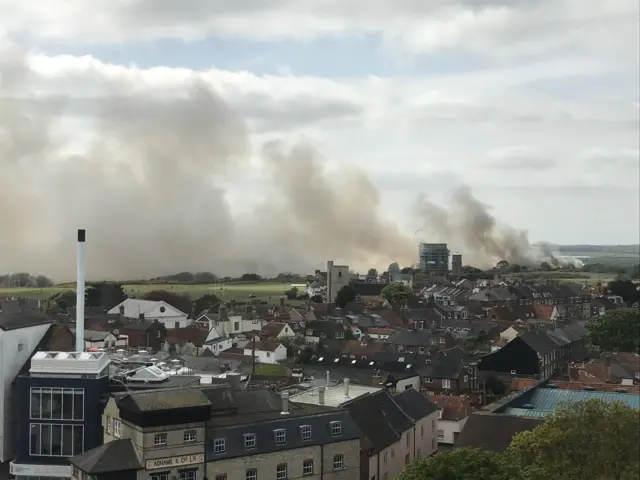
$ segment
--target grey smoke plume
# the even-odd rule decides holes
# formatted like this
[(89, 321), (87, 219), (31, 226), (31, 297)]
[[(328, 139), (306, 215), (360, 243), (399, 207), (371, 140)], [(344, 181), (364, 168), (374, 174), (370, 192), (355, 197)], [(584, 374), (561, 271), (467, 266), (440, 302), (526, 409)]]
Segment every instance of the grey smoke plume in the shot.
[(504, 260), (522, 265), (533, 266), (539, 265), (540, 261), (555, 258), (551, 253), (550, 257), (545, 252), (537, 253), (530, 243), (526, 231), (516, 229), (508, 225), (501, 225), (489, 211), (489, 206), (476, 199), (467, 185), (457, 189), (453, 194), (449, 204), (445, 207), (430, 202), (426, 197), (421, 197), (418, 202), (418, 212), (423, 223), (422, 228), (431, 240), (449, 243), (449, 248), (463, 252), (464, 263), (483, 268), (492, 267), (499, 261)]
[[(104, 92), (79, 98), (62, 98), (32, 94), (31, 74), (22, 51), (15, 49), (0, 56), (0, 271), (24, 271), (44, 273), (60, 280), (74, 278), (74, 231), (81, 227), (88, 229), (87, 265), (89, 278), (140, 278), (187, 270), (233, 275), (253, 271), (269, 275), (282, 271), (306, 272), (332, 259), (356, 265), (385, 265), (396, 259), (410, 264), (416, 252), (412, 240), (402, 235), (395, 226), (384, 221), (378, 213), (378, 191), (361, 172), (346, 172), (341, 179), (327, 178), (321, 159), (311, 146), (300, 144), (289, 150), (277, 143), (266, 145), (263, 154), (271, 194), (248, 218), (234, 218), (218, 181), (221, 174), (244, 174), (248, 168), (249, 140), (244, 122), (205, 84), (194, 82), (187, 96), (171, 99), (150, 97), (142, 101), (124, 85), (107, 85)], [(69, 154), (69, 145), (55, 136), (60, 120), (78, 115), (93, 123), (95, 135), (84, 154)]]
[[(180, 271), (212, 271), (222, 276), (253, 272), (272, 275), (282, 271), (305, 272), (322, 266), (329, 259), (347, 263), (356, 269), (382, 268), (394, 261), (406, 266), (416, 262), (418, 237), (404, 234), (381, 216), (379, 193), (363, 172), (348, 169), (333, 177), (326, 173), (321, 156), (309, 144), (301, 143), (289, 148), (276, 141), (264, 146), (262, 154), (264, 182), (270, 187), (264, 201), (246, 216), (233, 217), (220, 177), (242, 177), (253, 168), (248, 161), (251, 148), (245, 123), (205, 84), (194, 80), (186, 96), (142, 99), (128, 84), (105, 83), (102, 91), (66, 98), (37, 93), (23, 50), (0, 51), (0, 272), (23, 271), (42, 273), (61, 281), (74, 278), (76, 228), (88, 230), (87, 273), (90, 279), (129, 279), (150, 277)], [(503, 258), (512, 263), (531, 263), (533, 254), (525, 232), (499, 225), (486, 207), (475, 199), (467, 187), (456, 192), (448, 209), (421, 199), (418, 211), (423, 229), (433, 241), (444, 241), (463, 252), (466, 263), (490, 267)], [(58, 136), (58, 126), (68, 118), (82, 118), (95, 134), (82, 153), (70, 152), (68, 139)]]

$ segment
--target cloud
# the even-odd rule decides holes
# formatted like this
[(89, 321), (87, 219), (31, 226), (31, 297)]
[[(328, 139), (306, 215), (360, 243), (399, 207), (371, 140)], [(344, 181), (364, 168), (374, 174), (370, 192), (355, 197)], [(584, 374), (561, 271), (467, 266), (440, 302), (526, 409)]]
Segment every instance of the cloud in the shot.
[(613, 0), (594, 2), (587, 9), (581, 0), (488, 1), (450, 0), (434, 0), (427, 2), (408, 0), (369, 2), (354, 0), (349, 2), (304, 0), (260, 1), (211, 2), (202, 0), (188, 0), (178, 3), (167, 0), (96, 0), (89, 2), (78, 0), (50, 0), (45, 7), (31, 2), (16, 2), (1, 0), (0, 5), (0, 18), (5, 19), (5, 29), (46, 39), (81, 40), (93, 43), (120, 43), (132, 40), (152, 40), (160, 38), (201, 39), (211, 36), (260, 40), (290, 40), (307, 41), (327, 37), (337, 38), (348, 36), (376, 35), (413, 53), (421, 53), (458, 48), (493, 56), (542, 55), (561, 50), (605, 51), (635, 59), (639, 6), (635, 0)]
[(549, 169), (556, 165), (556, 160), (547, 156), (535, 147), (521, 145), (523, 146), (510, 146), (494, 149), (487, 154), (489, 166), (496, 169), (525, 170), (533, 169), (534, 170), (544, 170)]

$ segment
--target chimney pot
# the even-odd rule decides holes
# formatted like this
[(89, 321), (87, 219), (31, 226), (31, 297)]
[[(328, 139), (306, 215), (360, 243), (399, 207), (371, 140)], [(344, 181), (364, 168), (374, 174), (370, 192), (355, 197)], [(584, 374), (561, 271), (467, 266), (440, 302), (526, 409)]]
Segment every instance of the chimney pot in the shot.
[(324, 405), (325, 403), (325, 393), (326, 387), (322, 386), (320, 386), (319, 389), (318, 394), (319, 392), (319, 403), (320, 405)]
[(281, 414), (283, 415), (287, 415), (290, 413), (289, 410), (289, 395), (287, 392), (283, 392), (282, 394), (281, 392), (282, 409)]
[(344, 378), (344, 394), (345, 398), (349, 398), (349, 393), (350, 379), (348, 378)]

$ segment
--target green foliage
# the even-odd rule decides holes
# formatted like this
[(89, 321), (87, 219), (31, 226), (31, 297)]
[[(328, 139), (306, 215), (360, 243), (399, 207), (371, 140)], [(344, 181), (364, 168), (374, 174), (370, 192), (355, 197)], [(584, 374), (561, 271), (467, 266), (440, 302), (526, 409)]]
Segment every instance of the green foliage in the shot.
[(288, 299), (292, 300), (297, 298), (298, 292), (298, 288), (296, 287), (292, 287), (292, 288), (286, 291), (285, 294)]
[(392, 305), (399, 305), (405, 302), (411, 293), (410, 289), (403, 284), (398, 282), (396, 282), (388, 285), (382, 289), (381, 293), (381, 297), (388, 301)]
[(595, 346), (603, 350), (609, 351), (640, 352), (640, 309), (636, 308), (628, 308), (609, 311), (603, 316), (590, 321), (587, 326), (590, 332), (591, 343)]
[(397, 478), (397, 480), (519, 480), (523, 478), (515, 463), (508, 457), (492, 452), (476, 449), (468, 449), (464, 448), (436, 454), (424, 460), (411, 463), (405, 469)]
[(349, 285), (345, 285), (337, 292), (335, 302), (338, 307), (343, 308), (350, 302), (354, 301), (357, 297), (357, 293), (353, 287)]
[(506, 391), (507, 388), (505, 383), (497, 377), (493, 376), (489, 376), (485, 382), (485, 390), (493, 395), (498, 396), (503, 395)]
[(193, 311), (196, 316), (205, 310), (205, 309), (214, 310), (218, 308), (220, 304), (220, 301), (217, 295), (213, 294), (205, 294), (194, 301)]
[(617, 295), (623, 298), (624, 302), (633, 302), (640, 301), (640, 291), (638, 291), (638, 285), (634, 283), (630, 280), (620, 279), (620, 278), (615, 280), (608, 283), (607, 288), (610, 294)]
[(368, 271), (367, 276), (372, 277), (377, 277), (378, 275), (377, 269), (373, 268), (370, 268)]
[(85, 292), (86, 305), (90, 307), (102, 307), (106, 310), (110, 309), (124, 301), (127, 297), (123, 287), (121, 284), (108, 282), (100, 282), (89, 285)]
[(323, 298), (322, 295), (318, 294), (316, 294), (311, 297), (310, 296), (310, 301), (316, 303), (321, 303), (323, 302)]
[(76, 291), (66, 291), (55, 294), (50, 298), (54, 300), (57, 306), (61, 310), (66, 310), (67, 308), (71, 308), (76, 306)]
[(622, 478), (637, 478), (629, 468), (638, 462), (640, 439), (640, 418), (637, 411), (621, 403), (606, 403), (596, 399), (570, 404), (558, 410), (535, 429), (517, 434), (514, 438), (506, 454), (516, 461), (527, 474), (530, 480), (547, 480), (551, 479), (574, 480), (614, 480)]

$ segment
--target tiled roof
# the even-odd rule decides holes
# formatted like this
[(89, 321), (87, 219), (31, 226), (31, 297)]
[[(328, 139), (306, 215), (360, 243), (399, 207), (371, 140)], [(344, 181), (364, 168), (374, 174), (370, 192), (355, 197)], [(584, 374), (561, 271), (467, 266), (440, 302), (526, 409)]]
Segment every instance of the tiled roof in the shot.
[(413, 388), (410, 388), (394, 396), (395, 400), (405, 413), (407, 414), (415, 421), (422, 419), (434, 412), (438, 410), (437, 406)]
[(345, 406), (364, 435), (372, 444), (375, 451), (381, 451), (397, 441), (402, 433), (413, 425), (412, 419), (406, 416), (386, 390), (382, 390), (377, 393), (359, 397)]
[(350, 340), (345, 342), (344, 346), (341, 353), (344, 355), (367, 356), (373, 355), (375, 352), (383, 350), (385, 348), (385, 344), (381, 342), (369, 341), (369, 342), (358, 340)]
[(479, 448), (496, 452), (502, 452), (506, 450), (515, 435), (520, 432), (534, 429), (540, 423), (540, 419), (526, 418), (504, 415), (476, 413), (469, 416), (466, 423), (455, 442), (455, 448)]
[(167, 335), (166, 339), (169, 344), (183, 344), (189, 342), (198, 347), (202, 346), (206, 340), (209, 332), (205, 329), (199, 327), (195, 325), (191, 325), (183, 328), (177, 328), (167, 329)]
[(168, 389), (156, 391), (149, 391), (130, 393), (118, 397), (117, 402), (120, 408), (127, 408), (131, 406), (140, 412), (169, 410), (176, 409), (184, 409), (198, 407), (209, 406), (210, 402), (200, 389), (194, 388), (190, 389)]
[(427, 398), (440, 409), (442, 410), (442, 414), (441, 418), (444, 420), (457, 421), (461, 420), (467, 417), (472, 413), (474, 409), (470, 404), (470, 398), (465, 395), (461, 396), (447, 395), (429, 395)]
[(54, 323), (54, 320), (46, 314), (37, 310), (24, 310), (16, 313), (0, 313), (0, 329), (5, 330), (10, 330)]
[(70, 458), (69, 462), (77, 467), (86, 474), (94, 475), (108, 473), (113, 473), (125, 471), (142, 469), (143, 466), (137, 454), (131, 439), (119, 439), (107, 443), (85, 452), (83, 454)]

